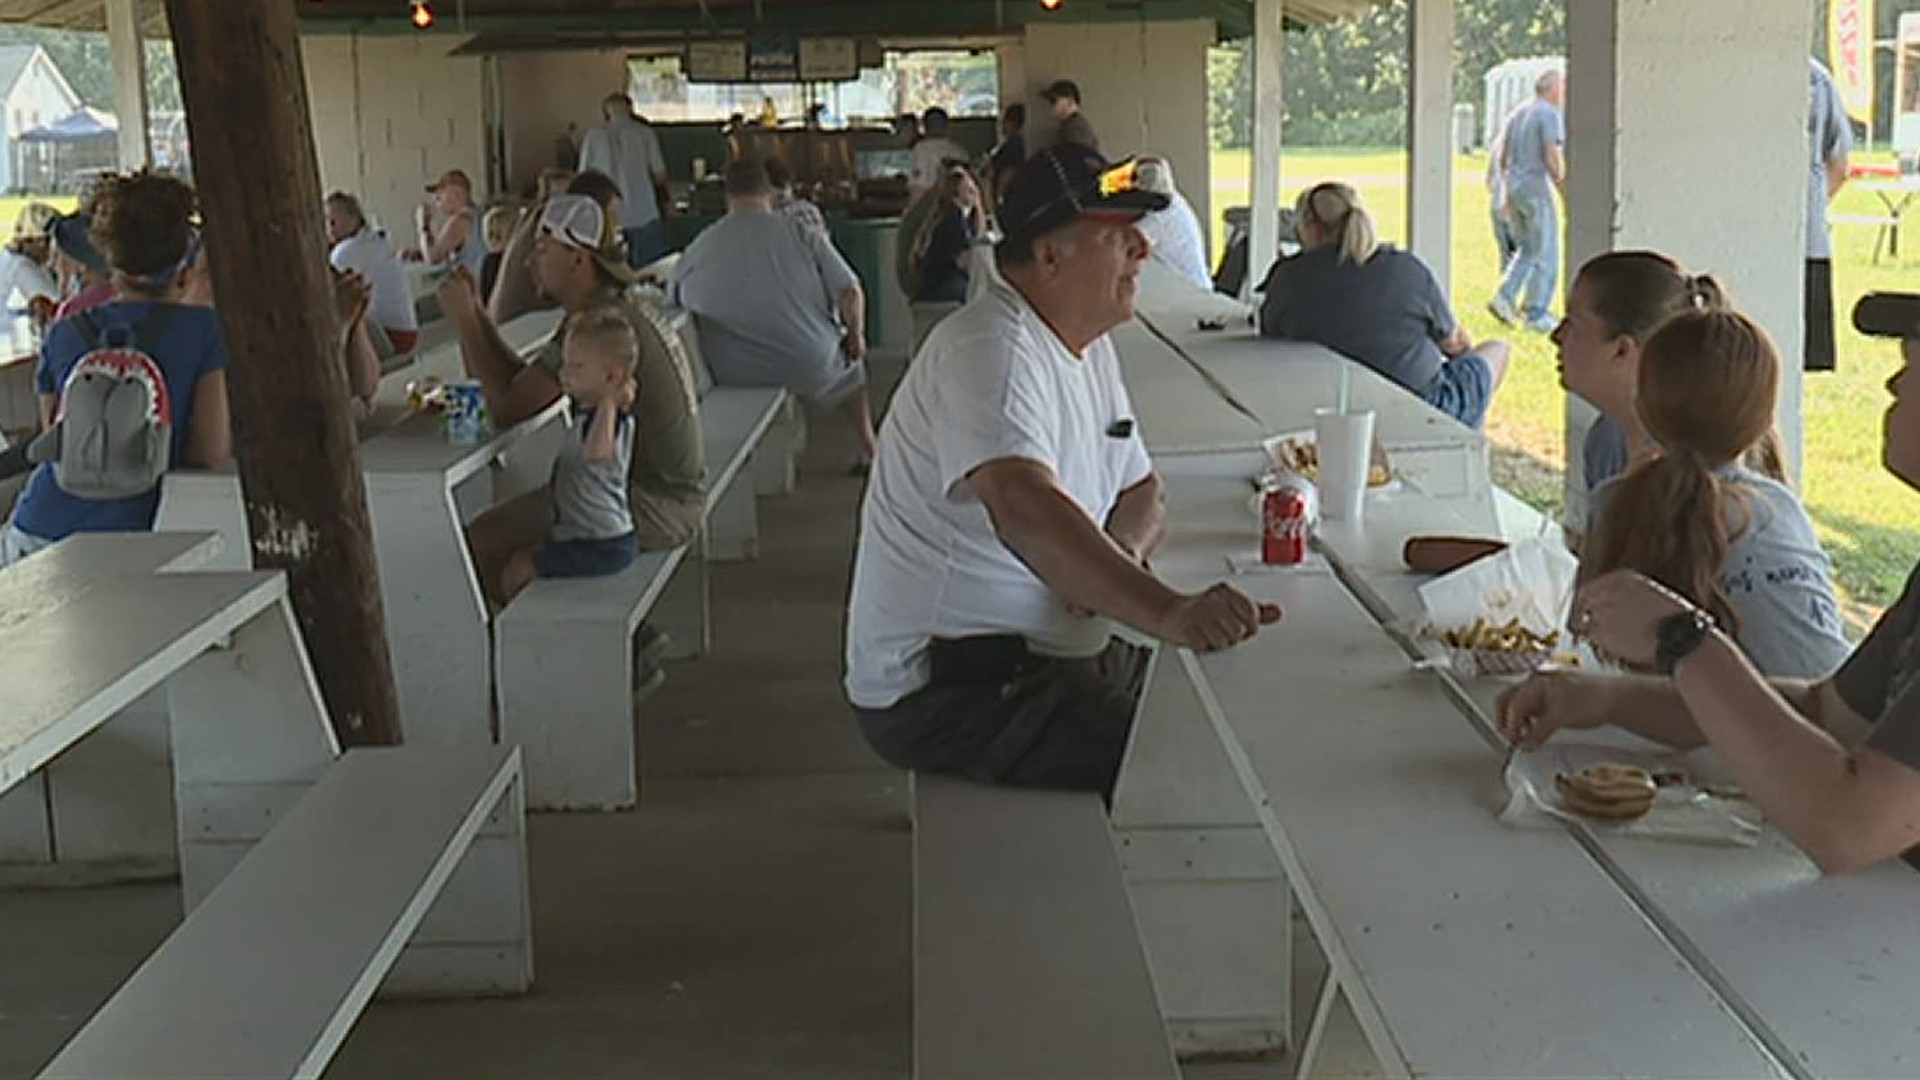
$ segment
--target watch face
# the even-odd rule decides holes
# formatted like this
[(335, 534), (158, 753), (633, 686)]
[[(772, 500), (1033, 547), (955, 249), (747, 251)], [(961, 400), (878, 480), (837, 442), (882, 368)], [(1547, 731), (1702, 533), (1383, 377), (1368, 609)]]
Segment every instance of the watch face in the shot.
[(1661, 620), (1658, 628), (1656, 648), (1656, 665), (1663, 674), (1672, 674), (1675, 666), (1688, 655), (1697, 649), (1714, 627), (1714, 623), (1710, 615), (1698, 609), (1669, 616)]

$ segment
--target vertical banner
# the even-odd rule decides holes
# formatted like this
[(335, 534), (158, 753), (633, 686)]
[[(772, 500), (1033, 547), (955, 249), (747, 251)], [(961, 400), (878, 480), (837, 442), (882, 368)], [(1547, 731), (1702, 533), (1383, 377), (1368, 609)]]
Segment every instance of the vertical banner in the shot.
[(1828, 36), (1829, 64), (1838, 93), (1848, 115), (1871, 129), (1873, 125), (1874, 99), (1874, 0), (1830, 0)]

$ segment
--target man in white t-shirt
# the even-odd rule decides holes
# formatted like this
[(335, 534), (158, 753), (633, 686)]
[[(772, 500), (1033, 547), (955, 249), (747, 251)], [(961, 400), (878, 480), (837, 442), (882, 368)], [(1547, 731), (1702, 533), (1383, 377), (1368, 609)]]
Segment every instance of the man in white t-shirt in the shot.
[(668, 172), (659, 138), (653, 127), (634, 114), (631, 98), (622, 92), (608, 95), (601, 105), (606, 124), (587, 133), (580, 149), (580, 171), (598, 171), (612, 178), (622, 193), (619, 227), (626, 245), (629, 265), (637, 269), (653, 263), (668, 253), (668, 238), (662, 215), (668, 210)]
[(1094, 152), (1069, 146), (1030, 157), (1014, 175), (1000, 209), (1006, 236), (996, 256), (1004, 280), (940, 324), (929, 337), (892, 398), (865, 501), (849, 611), (846, 688), (864, 735), (882, 757), (903, 768), (955, 774), (984, 782), (1110, 793), (1121, 763), (1144, 675), (1145, 650), (1113, 640), (1110, 620), (1122, 622), (1177, 645), (1209, 649), (1237, 644), (1280, 615), (1223, 584), (1192, 596), (1175, 592), (1144, 567), (1164, 528), (1164, 494), (1138, 430), (1108, 332), (1131, 317), (1137, 277), (1148, 252), (1137, 218), (1167, 204), (1161, 195), (1100, 181), (1105, 164)]
[(372, 336), (382, 358), (411, 352), (417, 344), (419, 327), (415, 301), (399, 256), (384, 235), (369, 226), (358, 198), (345, 192), (334, 192), (325, 199), (326, 229), (332, 246), (328, 259), (334, 271), (359, 273), (371, 289), (367, 320), (381, 332)]
[(915, 196), (938, 185), (945, 176), (951, 163), (968, 164), (971, 156), (966, 149), (948, 137), (949, 116), (944, 109), (933, 107), (926, 109), (921, 118), (922, 137), (913, 145), (913, 173), (910, 183), (910, 192)]
[(1159, 157), (1142, 157), (1137, 160), (1138, 181), (1141, 188), (1167, 196), (1170, 201), (1165, 209), (1151, 213), (1142, 218), (1139, 227), (1151, 244), (1154, 259), (1167, 265), (1200, 289), (1212, 291), (1213, 283), (1206, 256), (1206, 241), (1201, 223), (1191, 205), (1176, 189), (1171, 164)]

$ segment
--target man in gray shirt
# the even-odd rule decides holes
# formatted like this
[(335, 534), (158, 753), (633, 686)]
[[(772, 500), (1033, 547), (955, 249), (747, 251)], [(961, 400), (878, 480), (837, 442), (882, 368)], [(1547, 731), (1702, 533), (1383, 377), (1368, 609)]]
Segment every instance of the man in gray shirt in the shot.
[(1806, 208), (1807, 256), (1805, 278), (1805, 371), (1830, 371), (1835, 367), (1836, 357), (1831, 262), (1832, 250), (1828, 213), (1829, 202), (1847, 180), (1854, 134), (1829, 71), (1817, 61), (1810, 61), (1811, 94), (1808, 124), (1810, 154)]
[(853, 471), (863, 475), (872, 458), (875, 437), (866, 386), (865, 298), (858, 277), (826, 237), (811, 233), (772, 207), (773, 190), (762, 162), (749, 160), (730, 164), (725, 177), (729, 213), (689, 244), (675, 268), (672, 287), (675, 302), (695, 315), (703, 354), (717, 385), (784, 386), (807, 402), (843, 409), (855, 427), (862, 451)]
[(1565, 186), (1565, 124), (1561, 109), (1565, 92), (1565, 78), (1558, 70), (1548, 70), (1536, 82), (1536, 99), (1511, 117), (1503, 141), (1503, 167), (1506, 189), (1506, 213), (1519, 249), (1488, 309), (1508, 326), (1523, 318), (1530, 329), (1549, 334), (1558, 323), (1550, 314), (1559, 268), (1559, 229), (1554, 195)]

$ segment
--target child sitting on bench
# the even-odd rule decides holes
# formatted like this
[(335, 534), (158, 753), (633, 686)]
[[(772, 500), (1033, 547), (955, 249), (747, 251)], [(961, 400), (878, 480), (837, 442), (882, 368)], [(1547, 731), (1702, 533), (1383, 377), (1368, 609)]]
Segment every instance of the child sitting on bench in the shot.
[(554, 519), (545, 543), (513, 554), (496, 583), (496, 601), (504, 606), (536, 577), (556, 578), (609, 576), (625, 570), (638, 554), (627, 487), (637, 425), (629, 411), (637, 395), (635, 374), (640, 346), (631, 325), (616, 307), (587, 308), (569, 319), (561, 334), (565, 343), (560, 382), (571, 400), (576, 420), (556, 459), (550, 486)]

